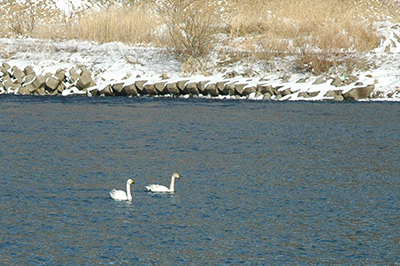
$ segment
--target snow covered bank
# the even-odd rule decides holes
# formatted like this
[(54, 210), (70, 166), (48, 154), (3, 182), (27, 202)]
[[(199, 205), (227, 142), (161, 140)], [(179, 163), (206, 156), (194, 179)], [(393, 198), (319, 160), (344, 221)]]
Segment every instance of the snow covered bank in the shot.
[[(373, 100), (400, 101), (400, 45), (398, 41), (400, 34), (400, 24), (381, 24), (379, 29), (385, 38), (376, 50), (363, 55), (373, 67), (365, 71), (359, 71), (348, 76), (326, 75), (314, 76), (308, 73), (292, 73), (288, 71), (271, 71), (264, 68), (262, 63), (238, 63), (227, 66), (222, 70), (217, 68), (210, 68), (210, 75), (188, 76), (182, 73), (180, 62), (160, 48), (127, 45), (120, 43), (110, 43), (99, 45), (85, 41), (55, 41), (32, 39), (0, 39), (0, 47), (3, 47), (2, 60), (3, 65), (1, 77), (2, 86), (0, 93), (17, 94), (61, 95), (115, 95), (140, 96), (144, 95), (190, 97), (205, 97), (221, 99), (288, 100)], [(32, 68), (34, 76), (25, 73), (27, 68)], [(250, 68), (257, 76), (247, 76)], [(64, 73), (66, 77), (57, 77), (59, 73)], [(210, 65), (219, 65), (211, 60)]]

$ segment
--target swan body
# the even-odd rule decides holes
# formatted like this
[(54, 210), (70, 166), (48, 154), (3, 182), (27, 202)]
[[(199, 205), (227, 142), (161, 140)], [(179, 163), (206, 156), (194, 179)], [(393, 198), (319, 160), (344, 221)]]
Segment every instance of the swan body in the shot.
[(168, 192), (173, 193), (174, 191), (174, 187), (175, 179), (180, 179), (180, 175), (179, 174), (175, 172), (171, 177), (171, 181), (169, 189), (168, 187), (156, 184), (153, 184), (146, 186), (146, 188), (148, 191), (160, 193), (164, 193)]
[(122, 190), (118, 190), (114, 189), (110, 191), (110, 196), (115, 200), (127, 200), (131, 201), (132, 199), (130, 187), (131, 184), (134, 184), (134, 182), (132, 179), (128, 179), (126, 182), (126, 192)]

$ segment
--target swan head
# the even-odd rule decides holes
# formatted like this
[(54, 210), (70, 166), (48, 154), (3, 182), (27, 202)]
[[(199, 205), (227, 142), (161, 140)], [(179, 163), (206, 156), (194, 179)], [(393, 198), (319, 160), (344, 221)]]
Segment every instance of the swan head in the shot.
[(172, 176), (173, 178), (180, 179), (180, 175), (178, 173), (174, 172)]
[(127, 184), (134, 184), (134, 181), (132, 179), (128, 179), (127, 182)]

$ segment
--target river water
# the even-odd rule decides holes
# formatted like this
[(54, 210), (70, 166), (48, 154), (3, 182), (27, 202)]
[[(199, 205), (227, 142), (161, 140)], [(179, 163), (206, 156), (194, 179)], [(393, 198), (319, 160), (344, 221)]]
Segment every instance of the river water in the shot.
[[(393, 265), (400, 262), (400, 105), (396, 103), (344, 103), (221, 101), (192, 99), (49, 97), (6, 96), (0, 96), (0, 185), (0, 264), (5, 265), (304, 265), (370, 264)], [(169, 184), (171, 175), (175, 170), (182, 176), (175, 184), (176, 193), (158, 195), (145, 192), (145, 186), (152, 183)], [(132, 202), (113, 201), (108, 195), (112, 188), (124, 189), (127, 178), (133, 178)]]

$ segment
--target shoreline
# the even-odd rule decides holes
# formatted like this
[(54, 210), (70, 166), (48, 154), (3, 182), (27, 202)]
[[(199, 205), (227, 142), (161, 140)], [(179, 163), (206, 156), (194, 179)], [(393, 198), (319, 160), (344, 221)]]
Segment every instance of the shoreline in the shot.
[(366, 60), (375, 67), (364, 70), (358, 70), (346, 75), (333, 73), (316, 75), (309, 73), (301, 73), (291, 70), (287, 58), (274, 61), (275, 69), (265, 69), (265, 62), (250, 63), (243, 61), (217, 68), (218, 62), (211, 61), (210, 72), (202, 75), (187, 75), (183, 73), (181, 63), (161, 48), (134, 46), (118, 43), (95, 44), (91, 42), (78, 40), (56, 41), (26, 38), (9, 39), (2, 38), (0, 44), (8, 48), (10, 56), (2, 59), (0, 77), (0, 94), (30, 95), (97, 96), (169, 96), (186, 98), (195, 97), (218, 99), (237, 99), (291, 101), (400, 101), (400, 59), (398, 52), (377, 51), (359, 55), (361, 60)]

